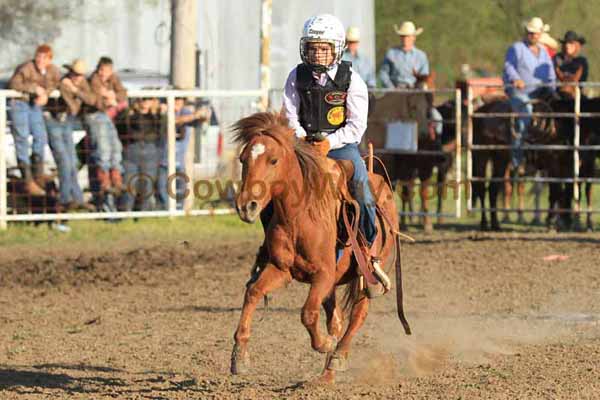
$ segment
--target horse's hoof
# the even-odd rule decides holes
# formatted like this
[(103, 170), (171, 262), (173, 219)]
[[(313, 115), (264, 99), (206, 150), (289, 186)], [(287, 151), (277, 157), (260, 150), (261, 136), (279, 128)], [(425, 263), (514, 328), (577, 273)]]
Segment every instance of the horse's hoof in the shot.
[(501, 227), (499, 223), (497, 222), (492, 222), (491, 226), (491, 230), (495, 232), (497, 232), (501, 231)]
[(534, 217), (531, 222), (530, 224), (534, 226), (541, 226), (542, 224), (542, 222), (540, 218), (538, 217)]
[(489, 229), (488, 223), (483, 221), (480, 224), (480, 230), (483, 231), (488, 231)]
[(345, 357), (341, 354), (337, 352), (334, 352), (329, 359), (329, 361), (326, 367), (329, 370), (340, 372), (345, 372), (348, 368), (348, 361), (347, 356)]
[(236, 344), (233, 349), (231, 357), (231, 365), (230, 370), (231, 374), (235, 375), (239, 375), (248, 373), (250, 366), (250, 359), (249, 355), (247, 351), (243, 351), (240, 346)]

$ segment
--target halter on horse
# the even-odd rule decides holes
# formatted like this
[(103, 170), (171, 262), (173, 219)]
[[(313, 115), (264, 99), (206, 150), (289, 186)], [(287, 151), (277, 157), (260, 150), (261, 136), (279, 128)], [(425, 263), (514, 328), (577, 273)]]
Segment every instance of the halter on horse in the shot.
[[(296, 138), (283, 116), (270, 113), (258, 113), (236, 122), (234, 141), (244, 146), (240, 159), (243, 165), (242, 186), (235, 203), (241, 220), (254, 223), (267, 203), (273, 202), (275, 213), (266, 231), (266, 244), (269, 255), (269, 260), (257, 279), (247, 287), (239, 324), (234, 336), (235, 343), (232, 355), (231, 372), (236, 374), (245, 372), (249, 365), (248, 344), (252, 316), (261, 297), (294, 279), (311, 285), (308, 297), (302, 309), (301, 320), (310, 334), (312, 349), (327, 354), (327, 363), (320, 380), (333, 383), (336, 371), (345, 371), (351, 340), (365, 321), (369, 300), (360, 289), (361, 275), (369, 282), (369, 273), (357, 267), (360, 255), (352, 256), (352, 250), (341, 237), (352, 236), (352, 228), (346, 223), (341, 230), (338, 226), (340, 215), (344, 213), (345, 206), (341, 200), (348, 197), (345, 186), (347, 171), (335, 162), (317, 154), (309, 144)], [(378, 208), (378, 235), (374, 243), (384, 266), (389, 266), (396, 261), (396, 284), (398, 313), (407, 334), (410, 330), (403, 313), (399, 239), (397, 232), (397, 214), (390, 186), (378, 175), (370, 175)], [(336, 303), (335, 288), (342, 284), (348, 284), (347, 295), (350, 317), (347, 329), (344, 334), (341, 311)], [(318, 326), (321, 304), (326, 312), (328, 334), (321, 333)], [(333, 182), (343, 182), (340, 188), (326, 178), (333, 178)], [(339, 257), (336, 263), (336, 248)]]

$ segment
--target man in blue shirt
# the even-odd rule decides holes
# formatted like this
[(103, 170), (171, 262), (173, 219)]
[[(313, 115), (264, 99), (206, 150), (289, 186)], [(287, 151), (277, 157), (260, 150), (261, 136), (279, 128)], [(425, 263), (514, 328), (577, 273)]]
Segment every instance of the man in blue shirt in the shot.
[(552, 86), (556, 79), (552, 61), (549, 55), (539, 42), (540, 36), (549, 30), (549, 26), (544, 24), (540, 17), (534, 17), (525, 25), (525, 36), (523, 40), (514, 43), (507, 51), (504, 64), (503, 79), (505, 85), (509, 85), (506, 89), (513, 112), (525, 113), (530, 116), (517, 118), (513, 143), (512, 163), (514, 167), (522, 168), (523, 154), (521, 147), (524, 137), (531, 122), (532, 105), (531, 100), (547, 96), (553, 90)]
[(360, 32), (358, 28), (353, 25), (346, 30), (346, 43), (347, 47), (342, 56), (342, 60), (351, 62), (353, 71), (358, 73), (365, 82), (368, 88), (374, 88), (376, 85), (374, 70), (370, 60), (358, 52), (360, 41)]
[(401, 39), (401, 46), (389, 49), (384, 58), (379, 75), (382, 83), (385, 88), (413, 88), (417, 82), (417, 76), (424, 76), (429, 75), (429, 63), (426, 53), (415, 47), (416, 37), (422, 33), (422, 28), (417, 29), (412, 21), (405, 21), (399, 29), (395, 24), (394, 29)]

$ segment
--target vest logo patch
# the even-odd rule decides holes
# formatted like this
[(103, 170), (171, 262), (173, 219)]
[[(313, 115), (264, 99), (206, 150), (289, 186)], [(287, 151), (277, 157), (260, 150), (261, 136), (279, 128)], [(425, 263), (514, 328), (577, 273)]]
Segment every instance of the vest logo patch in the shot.
[(341, 105), (345, 104), (346, 96), (347, 98), (347, 94), (346, 92), (334, 91), (335, 92), (330, 92), (326, 94), (324, 99), (326, 103), (333, 105)]
[(330, 124), (335, 126), (340, 124), (344, 122), (345, 118), (345, 107), (337, 106), (339, 107), (332, 107), (327, 114), (327, 120)]

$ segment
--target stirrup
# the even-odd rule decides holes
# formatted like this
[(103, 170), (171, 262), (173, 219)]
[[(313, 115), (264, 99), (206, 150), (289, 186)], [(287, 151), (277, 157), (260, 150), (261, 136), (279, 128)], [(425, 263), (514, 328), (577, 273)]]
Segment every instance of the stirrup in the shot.
[(381, 296), (385, 294), (391, 290), (391, 282), (389, 278), (381, 266), (381, 260), (377, 257), (372, 257), (371, 261), (373, 268), (373, 275), (380, 282), (374, 285), (366, 283), (365, 291), (368, 298), (375, 298)]
[(382, 283), (384, 287), (386, 292), (390, 290), (391, 288), (391, 282), (388, 276), (385, 272), (381, 266), (381, 260), (377, 257), (372, 257), (371, 261), (372, 263), (374, 276)]

